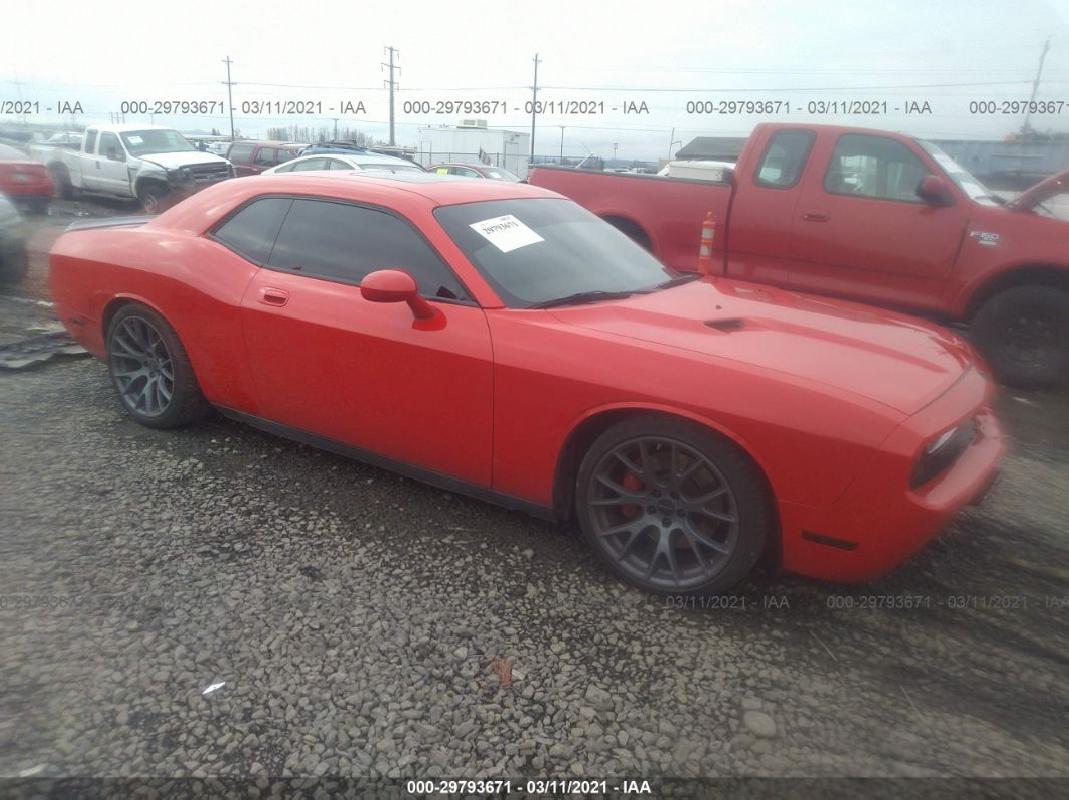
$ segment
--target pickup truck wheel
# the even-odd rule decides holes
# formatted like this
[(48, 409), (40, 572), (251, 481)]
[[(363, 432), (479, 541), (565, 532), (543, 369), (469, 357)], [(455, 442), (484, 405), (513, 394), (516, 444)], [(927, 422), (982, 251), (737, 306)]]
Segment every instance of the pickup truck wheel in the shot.
[(727, 590), (748, 575), (772, 537), (774, 520), (768, 486), (752, 461), (733, 444), (702, 427), (685, 421), (653, 417), (637, 417), (608, 428), (590, 447), (580, 465), (576, 487), (576, 513), (586, 539), (597, 554), (625, 580), (647, 590), (661, 593), (703, 594)]
[(187, 354), (175, 331), (159, 313), (138, 303), (130, 303), (119, 309), (109, 324), (106, 343), (109, 374), (125, 409), (139, 424), (155, 428), (173, 428), (193, 422), (206, 414), (210, 407), (202, 394)]
[(162, 209), (162, 205), (163, 199), (167, 193), (165, 188), (157, 184), (150, 183), (143, 186), (138, 193), (138, 199), (142, 208), (146, 214), (158, 214)]
[(66, 200), (71, 200), (74, 196), (74, 188), (70, 180), (69, 175), (66, 169), (62, 167), (53, 165), (49, 168), (52, 177), (56, 195), (60, 198)]
[(0, 252), (0, 284), (11, 286), (19, 284), (28, 272), (29, 262), (27, 251), (24, 246), (10, 250), (6, 253)]
[(1011, 288), (994, 295), (981, 306), (972, 323), (972, 338), (1001, 383), (1024, 388), (1048, 388), (1058, 385), (1069, 373), (1069, 292), (1054, 287), (1034, 285)]

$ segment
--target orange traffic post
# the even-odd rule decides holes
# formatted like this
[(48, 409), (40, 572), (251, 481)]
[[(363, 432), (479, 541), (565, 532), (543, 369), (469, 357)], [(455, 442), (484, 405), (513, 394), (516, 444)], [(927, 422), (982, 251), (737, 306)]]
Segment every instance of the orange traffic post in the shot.
[(700, 243), (698, 262), (698, 270), (701, 275), (712, 275), (712, 250), (715, 237), (715, 233), (716, 221), (714, 212), (708, 212), (702, 225)]

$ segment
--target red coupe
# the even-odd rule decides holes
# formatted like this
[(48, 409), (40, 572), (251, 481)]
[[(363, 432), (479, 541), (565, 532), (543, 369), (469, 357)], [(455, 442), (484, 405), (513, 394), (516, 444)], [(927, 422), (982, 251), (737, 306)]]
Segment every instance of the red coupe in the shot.
[(667, 268), (617, 230), (555, 193), (521, 184), (402, 174), (306, 173), (235, 180), (211, 187), (157, 217), (76, 224), (52, 249), (50, 282), (57, 312), (76, 340), (105, 361), (124, 408), (141, 424), (165, 428), (192, 422), (210, 408), (258, 427), (409, 474), (424, 481), (553, 519), (575, 518), (593, 550), (621, 576), (644, 588), (669, 593), (720, 591), (742, 579), (763, 555), (788, 570), (829, 580), (862, 580), (886, 571), (919, 547), (991, 483), (1004, 448), (988, 404), (992, 386), (966, 342), (946, 331), (897, 314), (728, 279), (702, 279)]
[(47, 213), (54, 187), (52, 177), (46, 166), (34, 160), (24, 153), (9, 145), (0, 144), (0, 194), (4, 194), (17, 203), (26, 205), (32, 212), (40, 214)]

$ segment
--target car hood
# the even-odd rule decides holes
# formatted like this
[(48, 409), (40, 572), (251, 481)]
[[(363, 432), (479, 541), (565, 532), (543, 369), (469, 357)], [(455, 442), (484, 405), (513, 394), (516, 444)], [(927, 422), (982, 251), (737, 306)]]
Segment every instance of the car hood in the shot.
[(169, 170), (191, 165), (218, 164), (230, 163), (225, 159), (211, 153), (200, 151), (177, 151), (179, 152), (155, 153), (140, 156), (140, 160), (155, 164)]
[(1069, 190), (1069, 171), (1064, 171), (1048, 178), (1036, 184), (1022, 193), (1016, 198), (1008, 203), (1006, 208), (1027, 210), (1032, 208), (1055, 195)]
[(906, 414), (915, 413), (951, 387), (973, 363), (972, 349), (958, 336), (910, 317), (855, 304), (721, 278), (703, 280), (624, 300), (557, 308), (551, 311), (562, 323), (752, 365), (862, 396)]

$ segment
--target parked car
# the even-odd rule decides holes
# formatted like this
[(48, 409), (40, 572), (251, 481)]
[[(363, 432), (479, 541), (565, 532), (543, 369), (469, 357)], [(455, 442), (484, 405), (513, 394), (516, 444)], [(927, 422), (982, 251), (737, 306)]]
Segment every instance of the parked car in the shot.
[(428, 171), (443, 175), (449, 175), (515, 182), (519, 182), (520, 178), (508, 170), (500, 167), (477, 164), (444, 163), (431, 166)]
[(240, 177), (259, 174), (295, 158), (305, 145), (297, 143), (266, 141), (237, 141), (230, 144), (226, 156), (234, 167), (236, 175)]
[(77, 191), (126, 199), (137, 199), (146, 213), (158, 213), (164, 206), (234, 175), (228, 160), (199, 150), (177, 130), (158, 126), (122, 125), (99, 125), (86, 128), (80, 150), (72, 151), (63, 146), (33, 145), (30, 152), (48, 166), (60, 194), (69, 199)]
[(210, 188), (143, 225), (81, 222), (54, 242), (49, 283), (57, 315), (81, 344), (104, 360), (124, 408), (137, 422), (162, 429), (194, 421), (210, 406), (255, 426), (415, 476), (422, 481), (553, 519), (576, 517), (592, 549), (623, 578), (651, 590), (671, 593), (720, 591), (739, 581), (764, 554), (794, 572), (834, 580), (862, 580), (881, 573), (924, 544), (959, 508), (983, 495), (1004, 451), (998, 425), (987, 405), (992, 388), (964, 339), (903, 315), (727, 279), (703, 279), (667, 267), (603, 221), (557, 194), (518, 183), (403, 173), (384, 175), (319, 172), (237, 180)]
[(331, 153), (356, 153), (369, 154), (373, 152), (369, 148), (351, 141), (343, 140), (331, 140), (329, 141), (321, 142), (308, 145), (301, 150), (300, 155), (305, 155)]
[(625, 176), (537, 167), (529, 182), (563, 193), (624, 231), (674, 269), (696, 270), (700, 228), (709, 211), (715, 215), (714, 271), (723, 275), (903, 309), (970, 326), (973, 338), (1000, 380), (1017, 386), (1053, 386), (1069, 373), (1069, 229), (1064, 221), (1044, 217), (1026, 196), (1006, 205), (934, 144), (905, 135), (866, 129), (793, 124), (759, 124), (742, 150), (732, 179), (719, 185), (655, 177)]
[(70, 132), (58, 132), (51, 135), (48, 138), (36, 143), (58, 147), (64, 147), (74, 150), (80, 149), (83, 138), (82, 133)]
[(24, 152), (8, 145), (0, 144), (0, 193), (5, 194), (12, 200), (24, 206), (34, 213), (43, 214), (47, 212), (54, 189), (53, 181), (46, 167), (34, 160)]
[(5, 284), (18, 283), (25, 276), (28, 266), (28, 257), (22, 219), (15, 205), (4, 195), (0, 193), (0, 283)]
[(423, 168), (404, 159), (371, 153), (334, 153), (318, 155), (303, 155), (285, 164), (265, 171), (264, 174), (283, 174), (291, 172), (299, 172), (325, 170), (344, 171), (371, 171), (396, 173), (400, 172), (423, 173)]

